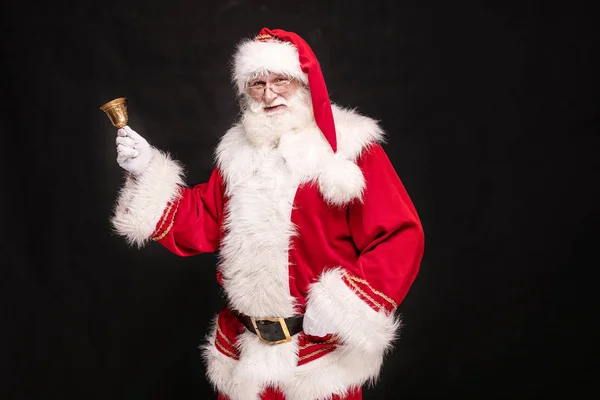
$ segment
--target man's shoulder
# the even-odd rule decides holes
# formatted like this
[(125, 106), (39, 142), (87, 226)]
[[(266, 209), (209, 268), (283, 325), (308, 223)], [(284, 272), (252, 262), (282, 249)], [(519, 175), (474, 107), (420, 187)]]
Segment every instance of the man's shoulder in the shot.
[(357, 111), (357, 108), (345, 108), (332, 103), (332, 111), (335, 124), (338, 149), (338, 153), (344, 157), (351, 160), (356, 160), (364, 150), (372, 145), (385, 143), (385, 134), (378, 121)]

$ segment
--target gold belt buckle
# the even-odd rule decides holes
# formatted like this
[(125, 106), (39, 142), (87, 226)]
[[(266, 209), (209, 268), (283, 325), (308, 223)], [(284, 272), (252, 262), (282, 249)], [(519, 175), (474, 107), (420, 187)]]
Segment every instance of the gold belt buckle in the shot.
[[(273, 344), (279, 344), (289, 342), (291, 341), (291, 337), (287, 326), (285, 322), (284, 318), (260, 318), (250, 317), (254, 328), (257, 335), (260, 340), (266, 343)], [(257, 320), (260, 321), (278, 322), (280, 324), (283, 334), (284, 332), (285, 338), (278, 341), (271, 341), (267, 340), (262, 337), (259, 329), (256, 322)]]

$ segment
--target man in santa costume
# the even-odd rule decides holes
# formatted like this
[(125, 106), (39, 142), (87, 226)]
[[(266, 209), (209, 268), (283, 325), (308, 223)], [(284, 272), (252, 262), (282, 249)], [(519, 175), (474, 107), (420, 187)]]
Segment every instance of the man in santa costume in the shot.
[(233, 59), (233, 76), (242, 108), (239, 121), (224, 134), (215, 151), (215, 167), (208, 181), (191, 187), (185, 184), (181, 164), (127, 126), (117, 131), (117, 162), (128, 172), (111, 220), (115, 230), (132, 245), (142, 246), (154, 240), (178, 256), (190, 256), (207, 252), (218, 252), (217, 278), (226, 296), (226, 304), (215, 318), (206, 341), (201, 347), (208, 378), (222, 400), (271, 399), (303, 400), (322, 399), (360, 399), (362, 386), (377, 379), (386, 352), (392, 347), (401, 323), (394, 313), (406, 295), (418, 271), (424, 248), (424, 236), (416, 210), (381, 145), (384, 136), (381, 127), (372, 119), (331, 103), (317, 59), (307, 43), (295, 33), (264, 28), (256, 37), (240, 42)]

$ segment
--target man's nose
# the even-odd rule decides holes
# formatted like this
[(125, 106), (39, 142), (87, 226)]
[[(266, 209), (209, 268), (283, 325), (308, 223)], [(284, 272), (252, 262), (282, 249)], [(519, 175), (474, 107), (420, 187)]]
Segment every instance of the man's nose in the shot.
[(263, 90), (265, 90), (264, 95), (263, 97), (265, 102), (269, 103), (273, 101), (277, 96), (277, 94), (271, 90), (272, 89), (268, 86)]

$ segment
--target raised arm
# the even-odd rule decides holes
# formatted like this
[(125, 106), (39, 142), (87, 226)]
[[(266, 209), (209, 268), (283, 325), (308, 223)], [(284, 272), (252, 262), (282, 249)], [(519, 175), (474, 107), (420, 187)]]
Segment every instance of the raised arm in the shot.
[(118, 162), (128, 173), (124, 184), (119, 193), (111, 222), (116, 232), (127, 240), (130, 245), (144, 246), (150, 241), (157, 241), (177, 255), (184, 256), (216, 251), (219, 243), (223, 203), (223, 183), (219, 171), (215, 169), (206, 183), (199, 184), (191, 188), (185, 186), (182, 167), (166, 153), (150, 146), (146, 140), (130, 128), (126, 127), (118, 130), (117, 144)]

